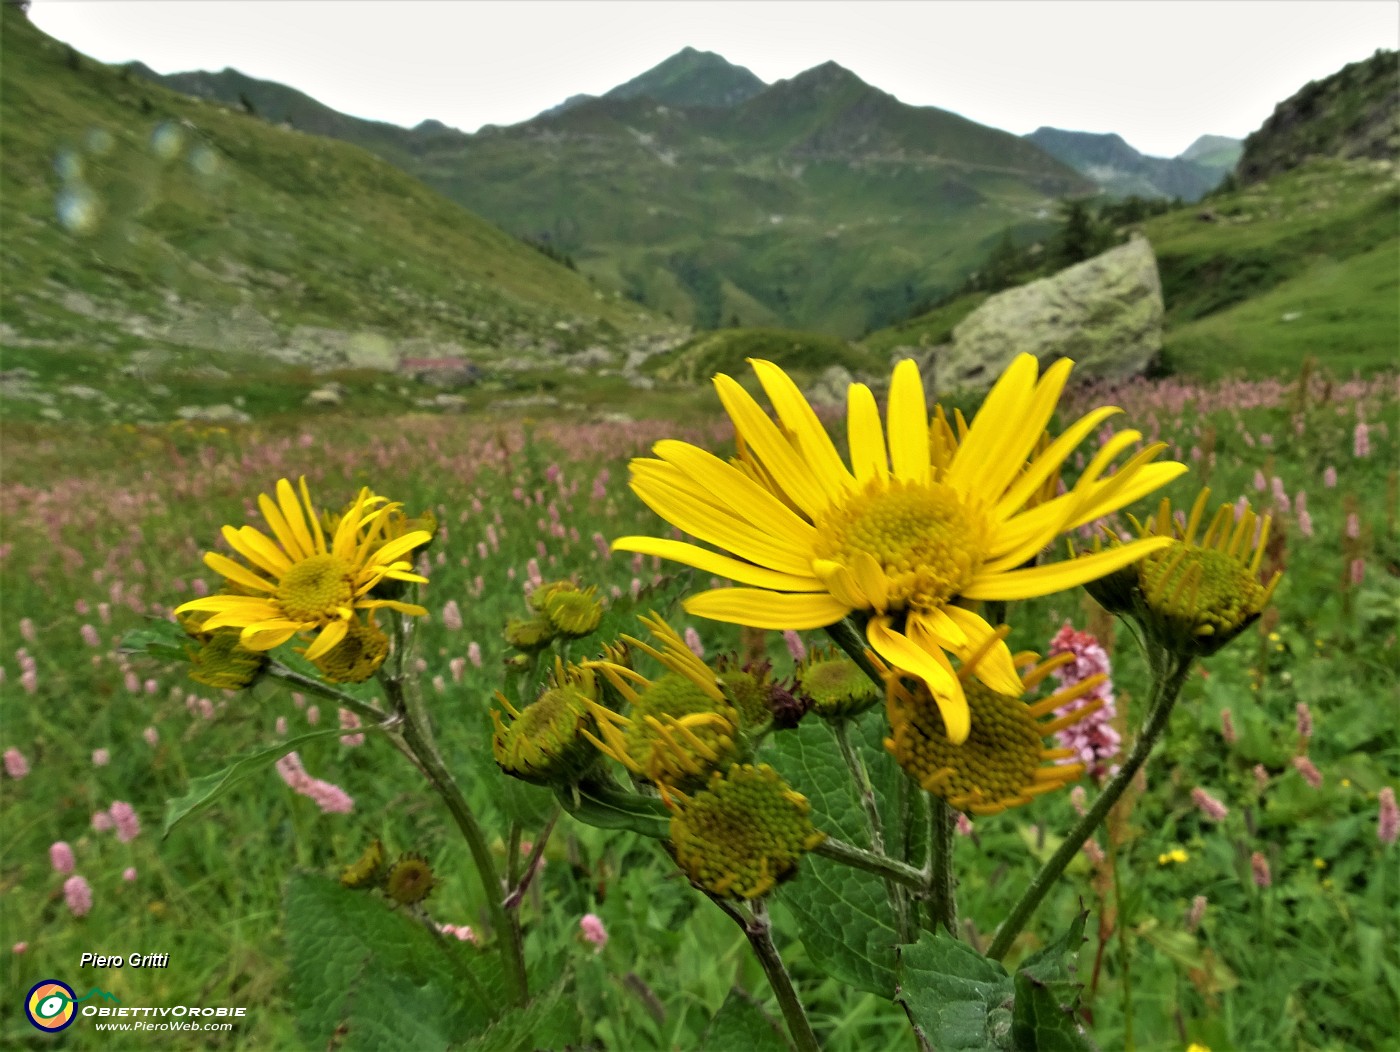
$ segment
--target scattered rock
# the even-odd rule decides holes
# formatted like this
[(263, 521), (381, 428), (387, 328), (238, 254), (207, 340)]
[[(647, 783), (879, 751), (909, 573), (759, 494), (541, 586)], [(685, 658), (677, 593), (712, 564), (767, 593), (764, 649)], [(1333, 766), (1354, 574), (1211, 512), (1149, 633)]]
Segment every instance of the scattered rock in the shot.
[(231, 405), (224, 404), (209, 406), (181, 406), (176, 411), (176, 416), (181, 419), (192, 422), (218, 424), (240, 424), (250, 422), (252, 418), (249, 414)]
[(62, 387), (60, 393), (69, 397), (85, 401), (111, 401), (105, 393), (89, 386), (75, 384)]
[(1285, 323), (1295, 321), (1303, 316), (1303, 312), (1299, 311), (1292, 311), (1284, 313), (1281, 317), (1280, 320)]
[(310, 407), (337, 406), (342, 403), (343, 391), (338, 384), (332, 384), (314, 390), (308, 393), (303, 403)]
[(992, 296), (953, 330), (951, 343), (930, 350), (921, 359), (925, 381), (934, 394), (955, 390), (985, 391), (1019, 353), (1032, 353), (1044, 368), (1063, 356), (1076, 361), (1075, 379), (1119, 379), (1140, 374), (1161, 351), (1164, 308), (1155, 256), (1146, 238), (1139, 237), (1052, 276)]
[(827, 367), (820, 375), (815, 385), (807, 394), (808, 400), (814, 405), (822, 405), (844, 407), (847, 403), (847, 394), (850, 386), (854, 381), (853, 375), (845, 368), (837, 363)]

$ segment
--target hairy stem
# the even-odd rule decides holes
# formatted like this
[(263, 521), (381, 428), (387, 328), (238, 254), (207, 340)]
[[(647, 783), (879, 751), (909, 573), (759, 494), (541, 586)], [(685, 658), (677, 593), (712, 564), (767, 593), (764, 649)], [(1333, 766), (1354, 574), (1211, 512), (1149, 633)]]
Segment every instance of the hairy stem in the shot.
[(299, 673), (273, 659), (266, 665), (266, 673), (269, 677), (285, 683), (301, 691), (334, 701), (340, 706), (353, 712), (363, 720), (375, 725), (380, 725), (392, 718), (391, 714), (320, 681)]
[(1154, 678), (1147, 718), (1126, 760), (1094, 802), (1067, 835), (1060, 847), (1042, 867), (998, 930), (987, 956), (997, 960), (1002, 959), (1041, 901), (1085, 842), (1094, 833), (1145, 762), (1166, 726), (1191, 664), (1191, 658), (1163, 653), (1152, 663)]
[(922, 892), (925, 886), (925, 873), (904, 862), (882, 855), (878, 855), (864, 849), (840, 840), (828, 837), (811, 852), (841, 864), (876, 874), (903, 887)]
[(711, 899), (741, 927), (761, 965), (777, 998), (797, 1052), (820, 1052), (820, 1047), (791, 979), (772, 939), (772, 928), (763, 899), (755, 900), (749, 910), (737, 907), (712, 894)]
[(929, 844), (924, 876), (932, 927), (941, 926), (956, 939), (957, 913), (955, 882), (952, 865), (952, 852), (954, 821), (951, 810), (945, 801), (929, 794), (926, 801), (929, 813), (928, 830)]
[[(839, 719), (830, 724), (857, 791), (866, 819), (871, 852), (880, 857), (886, 856), (882, 821), (868, 769), (851, 736), (851, 719)], [(913, 942), (913, 932), (910, 922), (908, 896), (899, 885), (886, 878), (886, 894), (895, 917), (895, 926), (902, 942)]]

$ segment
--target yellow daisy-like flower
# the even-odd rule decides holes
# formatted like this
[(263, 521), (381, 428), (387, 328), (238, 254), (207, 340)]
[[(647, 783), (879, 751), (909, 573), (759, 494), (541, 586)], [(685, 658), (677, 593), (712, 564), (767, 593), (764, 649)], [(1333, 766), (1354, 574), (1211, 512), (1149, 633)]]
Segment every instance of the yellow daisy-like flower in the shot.
[(402, 557), (432, 539), (427, 531), (412, 531), (385, 543), (381, 531), (386, 517), (400, 506), (363, 490), (358, 500), (343, 514), (329, 543), (302, 477), (299, 499), (288, 480), (278, 480), (276, 501), (265, 494), (259, 495), (259, 507), (276, 540), (251, 526), (223, 526), (222, 535), (233, 551), (252, 565), (247, 566), (216, 552), (206, 552), (203, 562), (242, 594), (212, 595), (183, 604), (174, 612), (205, 611), (213, 615), (200, 626), (206, 633), (221, 627), (240, 627), (240, 643), (249, 650), (266, 651), (302, 632), (319, 631), (304, 655), (314, 663), (347, 637), (355, 612), (385, 607), (418, 617), (427, 613), (421, 606), (368, 596), (380, 581), (393, 580), (426, 583)]
[(613, 548), (661, 556), (751, 587), (714, 589), (689, 598), (684, 607), (693, 615), (765, 629), (809, 629), (829, 626), (855, 611), (868, 612), (867, 641), (884, 660), (925, 683), (943, 713), (951, 742), (966, 741), (970, 719), (963, 687), (946, 654), (965, 657), (993, 643), (977, 674), (989, 687), (1008, 694), (1020, 689), (1010, 653), (985, 620), (958, 601), (1023, 599), (1060, 591), (1107, 574), (1170, 543), (1157, 537), (1073, 560), (1030, 568), (1024, 565), (1058, 535), (1106, 515), (1157, 489), (1187, 469), (1176, 462), (1153, 463), (1166, 446), (1153, 443), (1106, 475), (1115, 458), (1142, 437), (1136, 430), (1118, 432), (1096, 453), (1071, 490), (1047, 500), (1047, 486), (1079, 444), (1119, 409), (1105, 406), (1089, 412), (1046, 446), (1042, 440), (1072, 365), (1059, 360), (1041, 376), (1034, 356), (1021, 355), (995, 384), (970, 427), (959, 418), (957, 437), (938, 410), (931, 425), (920, 374), (911, 360), (894, 369), (884, 428), (871, 390), (861, 383), (850, 386), (848, 404), (849, 467), (792, 380), (770, 361), (750, 360), (779, 417), (776, 424), (735, 380), (721, 373), (714, 382), (745, 453), (746, 464), (730, 464), (688, 443), (667, 440), (653, 447), (658, 459), (638, 458), (631, 464), (631, 486), (642, 500), (668, 522), (732, 556), (669, 538), (623, 537)]
[[(924, 788), (958, 809), (980, 815), (998, 813), (1010, 807), (1024, 805), (1083, 776), (1084, 764), (1058, 762), (1075, 756), (1070, 748), (1045, 748), (1044, 739), (1103, 707), (1098, 699), (1066, 715), (1041, 723), (1041, 719), (1097, 688), (1106, 677), (1099, 673), (1030, 705), (1019, 699), (1024, 690), (1034, 689), (1055, 668), (1074, 659), (1069, 654), (1058, 655), (1037, 664), (1035, 654), (1018, 655), (1017, 662), (1031, 666), (1013, 694), (1001, 694), (979, 683), (965, 682), (965, 693), (972, 715), (970, 736), (961, 743), (951, 742), (940, 713), (922, 684), (893, 674), (887, 680), (887, 712), (892, 733), (884, 744), (904, 770)], [(974, 655), (959, 674), (969, 676), (981, 655)]]
[(736, 758), (740, 712), (726, 697), (714, 672), (689, 650), (681, 637), (657, 615), (641, 619), (662, 646), (660, 650), (634, 637), (624, 636), (626, 642), (658, 660), (669, 671), (653, 681), (630, 669), (607, 661), (589, 662), (586, 667), (600, 670), (630, 705), (626, 716), (590, 699), (586, 704), (596, 721), (599, 737), (585, 729), (580, 732), (599, 750), (660, 787), (664, 795), (667, 789), (698, 784), (722, 765)]

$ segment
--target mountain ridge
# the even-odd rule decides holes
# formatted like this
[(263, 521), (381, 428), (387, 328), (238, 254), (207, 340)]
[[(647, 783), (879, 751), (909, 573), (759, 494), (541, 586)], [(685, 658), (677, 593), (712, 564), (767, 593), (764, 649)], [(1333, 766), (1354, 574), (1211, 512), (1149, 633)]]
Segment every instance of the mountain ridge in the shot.
[(1024, 137), (1093, 180), (1106, 192), (1119, 197), (1178, 198), (1188, 201), (1198, 200), (1220, 183), (1226, 173), (1183, 157), (1161, 158), (1142, 154), (1116, 133), (1092, 133), (1043, 126)]

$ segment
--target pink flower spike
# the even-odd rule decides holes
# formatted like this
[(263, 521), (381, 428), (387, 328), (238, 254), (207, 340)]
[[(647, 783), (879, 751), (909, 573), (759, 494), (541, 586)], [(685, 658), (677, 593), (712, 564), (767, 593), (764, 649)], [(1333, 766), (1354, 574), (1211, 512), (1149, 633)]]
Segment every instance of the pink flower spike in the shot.
[(468, 647), (467, 656), (472, 665), (478, 669), (482, 667), (482, 651), (480, 645), (476, 641), (472, 641)]
[(1232, 746), (1236, 744), (1237, 740), (1237, 733), (1233, 721), (1231, 710), (1228, 708), (1222, 708), (1220, 715), (1222, 735), (1226, 743)]
[(10, 747), (3, 752), (3, 763), (6, 773), (11, 779), (18, 780), (22, 779), (30, 773), (30, 767), (26, 758), (18, 748)]
[(1325, 468), (1323, 476), (1323, 481), (1325, 488), (1335, 488), (1338, 480), (1336, 470), (1334, 466), (1329, 465)]
[(141, 826), (139, 818), (131, 805), (124, 801), (114, 801), (109, 809), (109, 813), (113, 822), (118, 840), (123, 843), (127, 843), (135, 839), (141, 833)]
[(73, 851), (69, 844), (63, 841), (57, 841), (52, 844), (49, 850), (49, 855), (52, 867), (57, 872), (61, 874), (71, 874), (76, 866)]
[(1377, 836), (1381, 843), (1388, 845), (1394, 844), (1400, 834), (1400, 810), (1397, 806), (1396, 796), (1393, 787), (1385, 786), (1379, 792), (1379, 806)]
[(133, 867), (127, 867), (122, 874), (122, 879), (126, 882), (130, 883), (136, 881), (138, 876), (137, 870)]
[(1261, 852), (1255, 851), (1251, 857), (1251, 867), (1253, 879), (1258, 888), (1269, 888), (1272, 882), (1271, 873), (1268, 861)]
[(699, 658), (704, 659), (704, 646), (697, 630), (692, 626), (687, 626), (684, 635), (684, 640), (688, 648)]
[(1313, 736), (1314, 729), (1312, 715), (1306, 702), (1301, 702), (1296, 705), (1296, 715), (1297, 731), (1300, 737), (1306, 742)]
[(93, 765), (99, 767), (106, 767), (110, 762), (110, 753), (108, 749), (102, 748), (93, 751), (91, 758)]
[(460, 631), (463, 626), (462, 616), (458, 605), (455, 600), (448, 600), (443, 609), (443, 624), (447, 630), (453, 632)]
[(159, 732), (152, 726), (148, 726), (143, 732), (143, 737), (147, 744), (152, 747), (156, 746), (159, 741)]
[(81, 917), (88, 913), (92, 907), (93, 901), (92, 890), (85, 878), (80, 875), (73, 875), (66, 880), (63, 887), (65, 901), (71, 913), (76, 917)]
[(793, 661), (799, 663), (805, 660), (807, 656), (807, 650), (800, 636), (796, 631), (790, 629), (783, 632), (784, 641)]
[(1321, 773), (1311, 760), (1305, 756), (1295, 756), (1292, 761), (1293, 766), (1308, 784), (1314, 789), (1319, 789), (1324, 781)]
[(28, 949), (28, 943), (25, 941), (20, 941), (13, 944), (12, 949), (12, 953), (16, 955), (24, 954)]
[(1218, 822), (1224, 819), (1228, 814), (1228, 808), (1203, 788), (1197, 787), (1192, 790), (1191, 795), (1193, 802), (1206, 818), (1212, 821)]
[(1203, 895), (1196, 895), (1193, 900), (1186, 919), (1186, 925), (1187, 931), (1193, 934), (1197, 931), (1204, 918), (1208, 903), (1207, 897)]
[(112, 829), (114, 825), (111, 815), (106, 811), (98, 811), (93, 813), (91, 820), (91, 825), (94, 831), (100, 833), (108, 831)]
[(597, 947), (596, 952), (600, 952), (606, 944), (609, 937), (601, 920), (596, 914), (588, 913), (581, 918), (579, 924), (580, 931), (585, 939)]
[[(360, 720), (356, 714), (342, 707), (339, 711), (339, 718), (342, 729), (355, 730), (361, 726)], [(340, 737), (341, 744), (347, 747), (357, 747), (363, 745), (365, 738), (364, 733), (354, 733)]]

